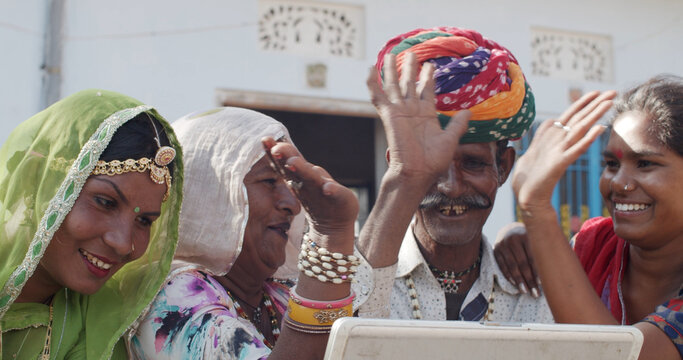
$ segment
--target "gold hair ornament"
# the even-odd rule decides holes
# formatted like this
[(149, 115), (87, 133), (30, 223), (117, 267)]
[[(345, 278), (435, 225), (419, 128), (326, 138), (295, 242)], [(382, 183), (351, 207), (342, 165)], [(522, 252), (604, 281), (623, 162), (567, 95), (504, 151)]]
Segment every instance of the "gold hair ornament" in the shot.
[(159, 134), (154, 123), (150, 117), (150, 122), (154, 130), (156, 136), (154, 139), (159, 147), (153, 160), (146, 157), (141, 158), (137, 160), (133, 159), (128, 159), (123, 161), (117, 160), (108, 161), (99, 160), (92, 171), (91, 175), (106, 175), (111, 176), (118, 175), (130, 172), (138, 172), (142, 173), (148, 170), (150, 171), (150, 177), (153, 182), (157, 184), (166, 184), (167, 188), (162, 201), (166, 201), (169, 196), (172, 183), (172, 178), (167, 165), (173, 161), (176, 155), (176, 150), (169, 146), (161, 146), (159, 139)]

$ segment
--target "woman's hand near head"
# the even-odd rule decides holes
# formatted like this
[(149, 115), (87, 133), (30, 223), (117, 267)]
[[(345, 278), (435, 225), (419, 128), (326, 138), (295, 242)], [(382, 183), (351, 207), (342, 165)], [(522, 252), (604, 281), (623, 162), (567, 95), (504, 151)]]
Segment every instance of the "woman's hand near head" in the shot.
[(551, 204), (551, 198), (555, 186), (566, 170), (591, 144), (605, 129), (601, 126), (594, 126), (597, 122), (608, 110), (616, 93), (611, 91), (603, 93), (592, 92), (585, 95), (573, 104), (556, 120), (548, 120), (539, 127), (528, 150), (517, 162), (513, 174), (512, 185), (520, 207), (531, 251), (543, 285), (543, 290), (556, 322), (561, 323), (609, 324), (617, 324), (609, 310), (604, 306), (587, 277), (583, 268), (561, 229), (556, 213)]
[(569, 166), (582, 155), (606, 128), (602, 126), (594, 126), (612, 105), (612, 100), (616, 95), (615, 91), (599, 92), (595, 91), (587, 94), (572, 104), (557, 120), (553, 119), (548, 120), (541, 124), (533, 137), (531, 144), (522, 157), (517, 161), (512, 177), (512, 186), (523, 214), (527, 214), (535, 209), (545, 212), (550, 208), (552, 194), (555, 186)]
[(308, 215), (311, 227), (315, 232), (325, 235), (333, 235), (339, 233), (349, 234), (353, 239), (353, 230), (359, 207), (357, 199), (351, 190), (336, 182), (326, 170), (307, 161), (291, 143), (277, 142), (270, 136), (262, 140), (264, 147), (272, 156), (279, 169), (275, 170), (284, 177), (289, 187), (301, 203)]

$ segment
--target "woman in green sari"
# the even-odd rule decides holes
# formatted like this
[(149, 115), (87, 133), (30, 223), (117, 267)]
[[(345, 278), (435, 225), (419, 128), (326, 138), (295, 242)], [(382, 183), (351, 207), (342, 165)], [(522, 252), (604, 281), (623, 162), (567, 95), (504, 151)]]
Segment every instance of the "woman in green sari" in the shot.
[(170, 126), (154, 109), (133, 99), (113, 92), (89, 90), (70, 96), (32, 117), (15, 129), (0, 151), (0, 326), (2, 330), (1, 359), (94, 359), (127, 358), (123, 338), (154, 298), (168, 271), (177, 241), (178, 217), (182, 195), (182, 171), (180, 147)]

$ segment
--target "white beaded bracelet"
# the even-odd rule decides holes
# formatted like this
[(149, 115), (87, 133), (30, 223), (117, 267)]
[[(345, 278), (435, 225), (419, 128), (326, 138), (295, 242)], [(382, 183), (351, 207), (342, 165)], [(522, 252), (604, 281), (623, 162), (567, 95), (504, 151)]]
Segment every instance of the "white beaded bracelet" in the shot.
[(330, 253), (326, 248), (320, 247), (307, 236), (309, 235), (304, 233), (300, 256), (304, 256), (308, 258), (314, 258), (314, 263), (325, 262), (333, 262), (339, 265), (343, 266), (347, 265), (356, 266), (360, 265), (360, 260), (354, 255), (348, 255), (346, 256), (337, 252)]
[(302, 249), (298, 257), (298, 269), (307, 276), (316, 278), (322, 282), (331, 282), (335, 284), (340, 284), (346, 281), (354, 281), (354, 275), (360, 263), (359, 259), (353, 255), (345, 256), (340, 253), (330, 253), (327, 249), (319, 247), (305, 234)]
[(356, 271), (357, 267), (353, 266), (348, 268), (340, 266), (335, 269), (327, 269), (327, 267), (332, 267), (331, 263), (323, 263), (322, 266), (313, 265), (308, 261), (300, 256), (297, 266), (299, 270), (309, 277), (314, 277), (323, 282), (331, 282), (336, 284), (340, 284), (345, 281), (353, 281), (354, 275)]

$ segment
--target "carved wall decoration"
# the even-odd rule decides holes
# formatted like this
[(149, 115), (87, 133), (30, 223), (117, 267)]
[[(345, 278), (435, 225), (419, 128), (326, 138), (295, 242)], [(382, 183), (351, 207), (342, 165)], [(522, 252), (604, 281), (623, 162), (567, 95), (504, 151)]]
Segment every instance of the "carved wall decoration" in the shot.
[(611, 36), (566, 31), (543, 28), (532, 28), (531, 32), (532, 36), (531, 42), (532, 56), (532, 73), (535, 75), (566, 79), (610, 83), (614, 82), (613, 65), (613, 51), (612, 40)]
[(323, 63), (317, 63), (315, 64), (308, 64), (306, 67), (306, 75), (307, 85), (312, 88), (325, 88), (326, 84), (327, 72), (327, 66)]
[(364, 10), (361, 6), (323, 2), (288, 0), (259, 0), (259, 42), (263, 50), (288, 52), (309, 55), (326, 55), (338, 57), (363, 58), (364, 54)]

